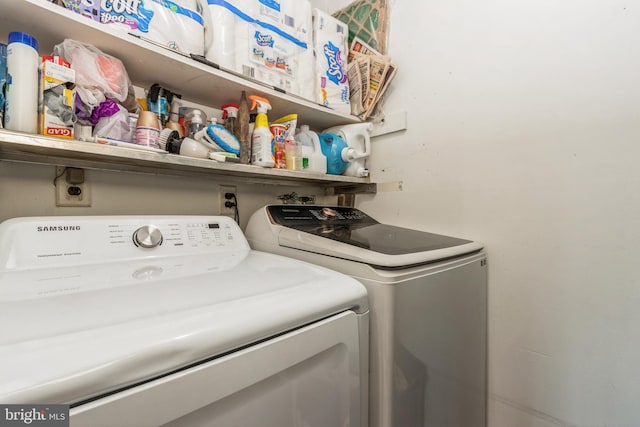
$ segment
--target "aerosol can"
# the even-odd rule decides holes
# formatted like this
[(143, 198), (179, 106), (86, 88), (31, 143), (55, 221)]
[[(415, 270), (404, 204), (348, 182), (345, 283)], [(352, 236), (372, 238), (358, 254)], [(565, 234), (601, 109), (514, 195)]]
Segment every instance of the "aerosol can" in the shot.
[(342, 138), (349, 148), (342, 151), (342, 160), (349, 163), (342, 175), (357, 177), (367, 177), (369, 172), (366, 166), (366, 159), (370, 156), (371, 152), (370, 133), (373, 127), (373, 123), (364, 123), (352, 124), (334, 127), (324, 130), (323, 133), (328, 133), (335, 134)]

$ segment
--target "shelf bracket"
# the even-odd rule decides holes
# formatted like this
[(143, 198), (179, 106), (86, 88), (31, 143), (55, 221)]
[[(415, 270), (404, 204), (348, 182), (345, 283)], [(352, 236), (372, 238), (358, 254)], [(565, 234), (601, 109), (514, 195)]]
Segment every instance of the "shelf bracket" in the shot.
[(377, 191), (377, 184), (373, 183), (369, 183), (367, 184), (356, 184), (334, 185), (326, 189), (325, 195), (330, 196), (344, 194), (375, 194)]

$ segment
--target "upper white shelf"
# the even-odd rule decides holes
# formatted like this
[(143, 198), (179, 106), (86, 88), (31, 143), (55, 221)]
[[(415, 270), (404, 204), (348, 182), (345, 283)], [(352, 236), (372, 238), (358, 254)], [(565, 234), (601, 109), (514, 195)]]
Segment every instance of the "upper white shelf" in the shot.
[(212, 67), (180, 54), (137, 38), (114, 26), (100, 24), (66, 9), (43, 0), (1, 0), (0, 5), (0, 28), (5, 42), (10, 31), (22, 31), (31, 34), (38, 40), (40, 54), (50, 54), (55, 45), (68, 38), (92, 44), (105, 52), (122, 60), (134, 85), (145, 88), (155, 83), (181, 94), (185, 100), (216, 108), (226, 103), (239, 101), (242, 89), (249, 95), (255, 94), (267, 97), (273, 106), (270, 116), (275, 118), (292, 113), (298, 113), (298, 124), (308, 124), (312, 129), (321, 130), (336, 125), (360, 122), (360, 118), (341, 114), (322, 106), (293, 95), (286, 94), (245, 77)]

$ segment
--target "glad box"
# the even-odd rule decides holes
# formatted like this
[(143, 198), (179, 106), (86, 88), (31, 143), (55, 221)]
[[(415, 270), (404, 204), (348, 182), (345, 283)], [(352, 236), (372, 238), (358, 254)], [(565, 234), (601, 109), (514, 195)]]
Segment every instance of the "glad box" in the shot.
[(75, 115), (74, 102), (75, 71), (69, 67), (71, 65), (58, 56), (43, 56), (43, 61), (40, 68), (40, 84), (38, 113), (38, 132), (44, 135), (70, 139), (74, 139), (74, 119)]

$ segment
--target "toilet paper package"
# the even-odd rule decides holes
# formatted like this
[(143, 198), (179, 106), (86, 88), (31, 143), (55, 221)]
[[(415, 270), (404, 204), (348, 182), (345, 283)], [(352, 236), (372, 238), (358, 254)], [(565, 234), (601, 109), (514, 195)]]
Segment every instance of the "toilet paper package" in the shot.
[(203, 10), (200, 0), (107, 0), (88, 2), (84, 0), (62, 0), (63, 5), (68, 9), (72, 10), (97, 22), (119, 28), (123, 32), (130, 32), (185, 54), (204, 55), (204, 20), (202, 14)]
[(290, 0), (282, 0), (283, 4), (287, 4), (287, 10), (291, 10), (296, 19), (294, 36), (308, 44), (306, 49), (298, 50), (297, 63), (297, 76), (296, 76), (298, 87), (297, 95), (309, 100), (314, 101), (314, 89), (315, 73), (313, 43), (312, 10), (310, 1)]
[[(300, 94), (301, 90), (300, 75), (308, 75), (313, 62), (308, 60), (312, 57), (311, 7), (308, 0), (208, 0), (211, 40), (207, 40), (205, 56), (211, 61), (224, 68), (281, 89), (289, 93)], [(308, 63), (302, 63), (306, 56)]]
[(349, 91), (347, 72), (348, 44), (348, 28), (345, 24), (328, 14), (314, 7), (313, 12), (313, 45), (315, 53), (315, 101), (320, 104), (331, 108), (343, 114), (350, 114)]
[(204, 12), (207, 17), (207, 28), (205, 32), (205, 55), (206, 59), (227, 70), (236, 71), (235, 62), (236, 30), (236, 21), (240, 25), (244, 18), (251, 20), (250, 16), (241, 10), (243, 9), (247, 10), (248, 2), (240, 0), (208, 0), (208, 4), (207, 8)]

